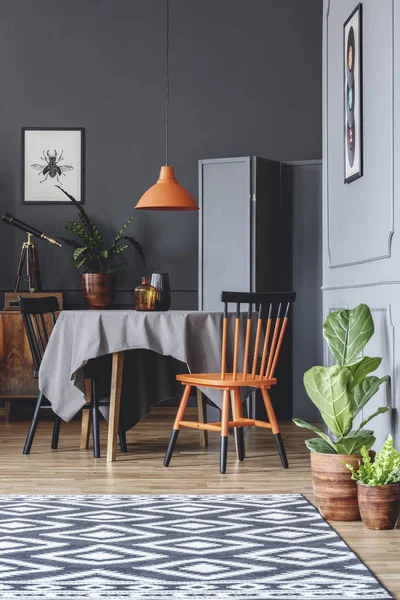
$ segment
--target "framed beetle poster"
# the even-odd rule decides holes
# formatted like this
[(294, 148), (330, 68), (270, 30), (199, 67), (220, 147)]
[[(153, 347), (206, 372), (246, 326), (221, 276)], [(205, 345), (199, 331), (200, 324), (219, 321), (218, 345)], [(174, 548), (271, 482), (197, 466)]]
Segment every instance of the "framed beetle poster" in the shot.
[(57, 185), (73, 196), (79, 202), (83, 203), (84, 181), (84, 128), (31, 128), (27, 127), (22, 129), (22, 204), (71, 204), (63, 192), (55, 186)]
[(362, 5), (361, 2), (353, 11), (344, 24), (343, 51), (344, 87), (344, 182), (349, 183), (363, 175), (363, 130), (362, 107)]

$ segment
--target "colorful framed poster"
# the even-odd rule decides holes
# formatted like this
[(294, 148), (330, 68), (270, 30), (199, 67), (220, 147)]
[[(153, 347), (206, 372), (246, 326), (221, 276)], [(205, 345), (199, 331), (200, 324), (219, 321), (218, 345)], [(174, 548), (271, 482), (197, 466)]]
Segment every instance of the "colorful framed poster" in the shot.
[(350, 183), (363, 175), (363, 131), (362, 108), (362, 4), (360, 3), (354, 10), (344, 24), (344, 42), (343, 53), (344, 75), (344, 183)]

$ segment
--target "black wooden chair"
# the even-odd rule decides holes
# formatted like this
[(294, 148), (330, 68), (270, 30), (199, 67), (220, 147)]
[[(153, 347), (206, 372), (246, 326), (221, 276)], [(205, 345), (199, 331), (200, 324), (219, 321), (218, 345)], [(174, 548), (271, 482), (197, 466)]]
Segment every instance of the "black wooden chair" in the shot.
[[(42, 359), (52, 331), (56, 323), (59, 307), (57, 297), (27, 298), (19, 297), (19, 303), (34, 365), (33, 377), (37, 379)], [(90, 385), (91, 395), (91, 402), (87, 402), (83, 408), (91, 411), (93, 426), (93, 450), (95, 459), (100, 457), (100, 439), (99, 430), (100, 406), (109, 405), (105, 402), (98, 402), (95, 390), (95, 378), (91, 377)], [(23, 454), (29, 454), (35, 435), (41, 409), (51, 409), (50, 403), (40, 391), (25, 444)], [(57, 449), (61, 422), (61, 418), (54, 414), (54, 422), (51, 449)], [(121, 452), (127, 452), (125, 433), (120, 424), (119, 433)]]

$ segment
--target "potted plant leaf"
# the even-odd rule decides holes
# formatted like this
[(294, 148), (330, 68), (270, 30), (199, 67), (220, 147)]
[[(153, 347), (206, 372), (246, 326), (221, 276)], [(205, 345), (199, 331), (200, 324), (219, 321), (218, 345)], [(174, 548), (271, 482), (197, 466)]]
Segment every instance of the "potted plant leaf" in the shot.
[(352, 479), (357, 482), (359, 508), (362, 520), (367, 528), (377, 530), (393, 529), (396, 525), (400, 515), (400, 452), (394, 448), (392, 436), (389, 435), (382, 448), (375, 456), (373, 462), (365, 445), (361, 450), (362, 462), (359, 460), (357, 469), (351, 464), (345, 465), (352, 473)]
[(381, 385), (388, 380), (388, 375), (380, 378), (370, 374), (380, 366), (382, 358), (362, 356), (362, 351), (374, 333), (374, 325), (370, 309), (363, 303), (352, 309), (339, 310), (329, 314), (323, 325), (323, 334), (335, 359), (337, 364), (330, 367), (314, 366), (304, 374), (304, 384), (307, 394), (318, 409), (329, 433), (300, 419), (292, 419), (298, 427), (308, 428), (319, 436), (305, 441), (311, 452), (311, 465), (314, 493), (321, 515), (328, 519), (351, 521), (360, 519), (357, 497), (357, 487), (346, 469), (346, 463), (356, 467), (361, 459), (361, 448), (365, 447), (367, 452), (371, 449), (375, 441), (373, 431), (365, 428), (368, 422), (376, 416), (387, 411), (389, 407), (381, 407), (355, 427), (354, 422), (357, 416)]
[(125, 231), (133, 219), (134, 215), (128, 218), (115, 237), (111, 247), (106, 247), (101, 233), (95, 223), (91, 220), (81, 204), (77, 202), (75, 198), (59, 186), (56, 186), (66, 195), (76, 207), (78, 211), (79, 222), (72, 220), (63, 228), (75, 235), (79, 239), (77, 240), (60, 237), (67, 245), (73, 248), (72, 260), (77, 268), (85, 267), (86, 272), (81, 275), (81, 280), (84, 299), (90, 309), (102, 309), (107, 308), (113, 303), (116, 286), (116, 272), (128, 267), (130, 263), (126, 261), (115, 263), (115, 259), (119, 257), (131, 244), (135, 249), (145, 265), (145, 260), (143, 248), (137, 240), (131, 236), (124, 235)]

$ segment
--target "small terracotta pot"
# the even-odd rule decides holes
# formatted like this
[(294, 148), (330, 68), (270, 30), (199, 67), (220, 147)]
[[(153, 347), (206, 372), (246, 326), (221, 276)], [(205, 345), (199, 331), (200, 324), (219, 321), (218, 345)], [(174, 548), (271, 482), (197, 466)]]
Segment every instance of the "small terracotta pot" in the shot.
[(400, 483), (396, 483), (378, 486), (370, 486), (359, 482), (358, 487), (358, 501), (362, 520), (367, 529), (378, 530), (394, 529), (400, 516)]
[(90, 310), (106, 309), (111, 306), (114, 300), (116, 285), (116, 277), (114, 273), (108, 274), (103, 274), (87, 273), (81, 275), (82, 288), (84, 299)]
[[(362, 455), (350, 455), (326, 454), (311, 452), (311, 465), (313, 489), (319, 511), (324, 518), (328, 520), (339, 521), (357, 521), (361, 519), (358, 503), (357, 492), (357, 483), (351, 479), (351, 473), (345, 464), (349, 464), (358, 469), (358, 461), (362, 462)], [(370, 455), (374, 456), (376, 452), (370, 451)]]

